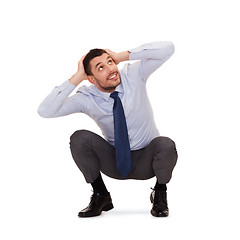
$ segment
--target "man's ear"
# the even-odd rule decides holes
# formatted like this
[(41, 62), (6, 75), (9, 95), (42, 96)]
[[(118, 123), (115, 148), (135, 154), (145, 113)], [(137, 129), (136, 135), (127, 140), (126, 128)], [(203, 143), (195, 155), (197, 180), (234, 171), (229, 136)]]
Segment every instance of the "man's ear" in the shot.
[(92, 75), (88, 75), (87, 78), (90, 83), (95, 84), (95, 81), (93, 76)]

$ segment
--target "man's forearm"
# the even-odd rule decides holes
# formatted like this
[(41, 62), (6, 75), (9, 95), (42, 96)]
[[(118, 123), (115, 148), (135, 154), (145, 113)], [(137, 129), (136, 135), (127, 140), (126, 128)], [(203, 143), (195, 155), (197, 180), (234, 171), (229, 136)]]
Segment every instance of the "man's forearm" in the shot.
[(70, 83), (76, 86), (81, 83), (81, 82), (85, 79), (81, 77), (79, 72), (77, 72), (69, 79), (69, 83)]
[(174, 46), (172, 42), (168, 41), (161, 41), (159, 42), (155, 42), (144, 44), (136, 48), (130, 50), (129, 60), (144, 60), (144, 64), (141, 64), (140, 69), (141, 75), (140, 77), (145, 81), (147, 80), (149, 76), (165, 62), (169, 59), (174, 52)]
[(125, 51), (118, 53), (112, 51), (108, 49), (105, 49), (106, 52), (110, 55), (113, 60), (114, 60), (115, 64), (117, 64), (121, 62), (129, 60), (129, 53), (130, 55), (129, 51)]
[(82, 56), (78, 63), (78, 71), (69, 79), (69, 83), (70, 83), (76, 86), (82, 82), (83, 80), (87, 80), (87, 76), (84, 69), (83, 62), (84, 57), (85, 59), (86, 54), (83, 56)]
[(130, 60), (134, 60), (149, 59), (163, 60), (169, 58), (174, 52), (174, 46), (172, 42), (168, 41), (162, 41), (158, 42), (155, 42), (144, 44), (136, 48), (130, 50)]
[[(76, 86), (72, 84), (70, 84), (69, 79), (59, 86), (55, 87), (47, 97), (43, 100), (38, 109), (38, 112), (40, 116), (47, 118), (48, 118), (56, 117), (61, 116), (57, 114), (58, 111), (72, 91), (74, 90)], [(64, 113), (64, 111), (61, 112)]]
[(130, 55), (129, 51), (124, 51), (117, 54), (119, 55), (118, 59), (119, 57), (119, 62), (121, 62), (129, 60), (129, 53)]

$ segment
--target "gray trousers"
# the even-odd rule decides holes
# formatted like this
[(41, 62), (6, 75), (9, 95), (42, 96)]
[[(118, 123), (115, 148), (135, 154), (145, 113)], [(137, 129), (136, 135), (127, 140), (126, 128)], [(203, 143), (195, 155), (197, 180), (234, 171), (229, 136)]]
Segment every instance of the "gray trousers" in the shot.
[(131, 151), (132, 161), (132, 170), (127, 178), (122, 177), (117, 170), (115, 156), (115, 150), (113, 146), (108, 143), (105, 139), (94, 133), (86, 130), (80, 130), (73, 133), (70, 139), (70, 147), (73, 158), (88, 183), (92, 183), (98, 177), (100, 172), (112, 178), (119, 179), (135, 179), (144, 180), (149, 179), (155, 176), (160, 184), (165, 184), (169, 182), (172, 176), (172, 172), (177, 162), (177, 153), (175, 144), (169, 137), (158, 137), (152, 140), (149, 145), (142, 149), (134, 151)]

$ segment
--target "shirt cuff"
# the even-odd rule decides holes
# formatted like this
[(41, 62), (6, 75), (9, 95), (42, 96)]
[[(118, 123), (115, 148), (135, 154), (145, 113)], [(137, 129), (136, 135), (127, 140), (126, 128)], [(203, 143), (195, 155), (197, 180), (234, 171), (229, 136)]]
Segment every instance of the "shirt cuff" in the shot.
[(55, 87), (55, 90), (58, 91), (58, 95), (60, 93), (65, 93), (63, 94), (68, 96), (76, 87), (75, 85), (70, 83), (68, 79), (67, 81), (66, 81), (62, 84), (59, 86)]

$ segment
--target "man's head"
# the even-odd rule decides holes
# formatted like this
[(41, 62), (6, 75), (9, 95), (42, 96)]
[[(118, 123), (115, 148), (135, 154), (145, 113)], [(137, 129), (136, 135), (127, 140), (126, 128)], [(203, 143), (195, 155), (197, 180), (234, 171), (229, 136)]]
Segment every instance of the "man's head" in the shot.
[(105, 50), (101, 49), (93, 49), (89, 51), (89, 52), (85, 57), (83, 61), (84, 69), (87, 75), (88, 79), (91, 83), (96, 85), (98, 89), (104, 92), (113, 92), (117, 86), (121, 83), (119, 70), (118, 70), (117, 66), (111, 57)]

